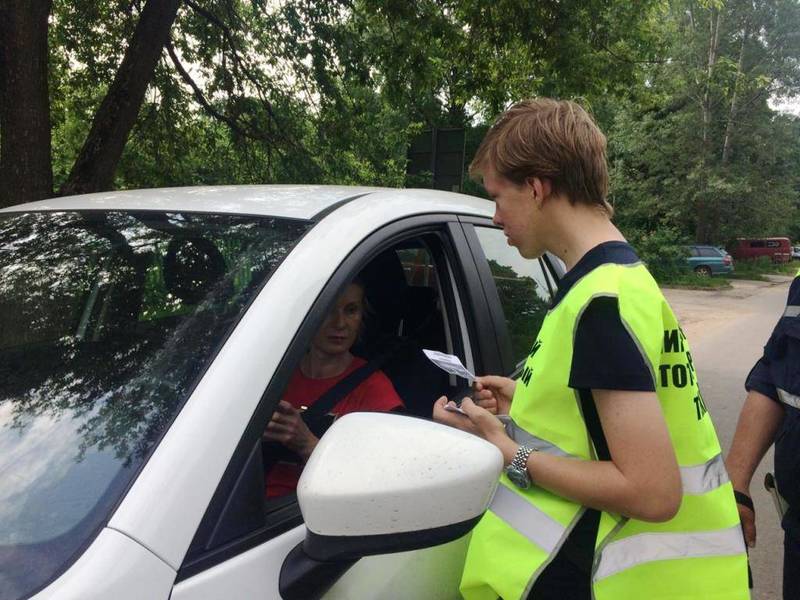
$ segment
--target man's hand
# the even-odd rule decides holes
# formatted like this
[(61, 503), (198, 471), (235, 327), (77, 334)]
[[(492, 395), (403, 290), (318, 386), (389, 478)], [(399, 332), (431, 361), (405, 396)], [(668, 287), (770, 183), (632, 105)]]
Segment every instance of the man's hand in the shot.
[(519, 446), (507, 435), (503, 423), (492, 413), (467, 398), (462, 401), (461, 408), (464, 414), (447, 410), (446, 405), (456, 406), (443, 395), (437, 401), (434, 406), (433, 415), (435, 421), (452, 426), (481, 437), (498, 447), (503, 454), (506, 464), (510, 461)]
[(300, 456), (304, 462), (307, 461), (319, 440), (309, 429), (301, 417), (301, 413), (288, 402), (281, 400), (278, 405), (262, 437), (264, 441), (280, 443)]
[[(747, 506), (737, 501), (737, 507), (739, 514), (740, 520), (745, 541), (748, 547), (753, 548), (756, 546), (756, 535), (755, 514), (753, 510)], [(738, 490), (749, 497), (749, 490)]]
[(516, 386), (516, 381), (505, 377), (488, 375), (490, 376), (477, 377), (475, 381), (475, 396), (478, 405), (484, 408), (493, 414), (509, 414), (514, 393)]

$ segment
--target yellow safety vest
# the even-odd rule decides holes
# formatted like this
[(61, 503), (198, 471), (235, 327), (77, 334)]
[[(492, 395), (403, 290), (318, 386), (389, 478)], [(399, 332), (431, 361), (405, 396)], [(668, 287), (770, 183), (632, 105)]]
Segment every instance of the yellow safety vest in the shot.
[[(737, 600), (749, 598), (745, 549), (735, 502), (715, 430), (698, 389), (695, 371), (685, 336), (655, 281), (641, 263), (632, 265), (604, 264), (580, 279), (546, 316), (516, 387), (510, 414), (518, 443), (532, 443), (540, 451), (587, 460), (597, 459), (581, 410), (579, 393), (568, 386), (576, 327), (583, 311), (596, 296), (617, 297), (621, 319), (639, 348), (651, 371), (681, 472), (684, 499), (676, 516), (665, 523), (651, 523), (603, 512), (600, 519), (591, 576), (594, 600), (656, 599)], [(539, 575), (557, 553), (586, 508), (535, 485), (524, 491), (515, 487), (503, 473), (492, 505), (472, 533), (460, 589), (466, 600), (525, 599)]]

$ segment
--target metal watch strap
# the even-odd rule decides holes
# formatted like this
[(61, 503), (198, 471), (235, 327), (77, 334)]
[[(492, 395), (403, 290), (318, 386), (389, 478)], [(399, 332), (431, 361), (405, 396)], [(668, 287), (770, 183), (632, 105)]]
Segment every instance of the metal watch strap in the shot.
[(536, 449), (531, 445), (524, 445), (524, 444), (519, 447), (510, 464), (511, 467), (521, 471), (527, 472), (527, 462), (530, 455)]

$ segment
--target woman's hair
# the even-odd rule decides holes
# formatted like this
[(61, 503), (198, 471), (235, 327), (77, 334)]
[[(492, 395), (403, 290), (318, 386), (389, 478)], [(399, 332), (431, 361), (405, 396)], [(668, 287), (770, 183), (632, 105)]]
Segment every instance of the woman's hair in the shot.
[(490, 129), (480, 145), (469, 168), (470, 175), (475, 179), (491, 168), (499, 175), (517, 185), (522, 185), (528, 177), (546, 178), (551, 182), (554, 192), (565, 196), (573, 203), (578, 202), (603, 208), (610, 216), (614, 211), (607, 201), (608, 185), (608, 172), (606, 158), (606, 138), (586, 111), (576, 102), (545, 98), (520, 101), (504, 112)]

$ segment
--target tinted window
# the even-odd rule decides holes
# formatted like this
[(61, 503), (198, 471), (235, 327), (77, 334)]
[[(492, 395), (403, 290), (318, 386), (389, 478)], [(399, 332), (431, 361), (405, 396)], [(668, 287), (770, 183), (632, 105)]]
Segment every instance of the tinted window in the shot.
[(711, 257), (718, 258), (721, 256), (719, 251), (714, 248), (710, 247), (699, 247), (699, 255), (702, 257)]
[(476, 226), (475, 230), (491, 270), (499, 296), (511, 341), (514, 361), (518, 363), (527, 357), (532, 342), (538, 333), (551, 301), (551, 297), (539, 260), (528, 260), (521, 257), (516, 249), (507, 244), (505, 236), (501, 230)]
[(765, 247), (765, 242), (762, 240), (755, 240), (750, 242), (750, 247), (753, 248), (761, 248)]
[(309, 226), (304, 222), (252, 217), (164, 213), (88, 213), (66, 212), (0, 215), (0, 511), (0, 598), (20, 598), (48, 582), (96, 531), (172, 420), (227, 334), (260, 286)]

